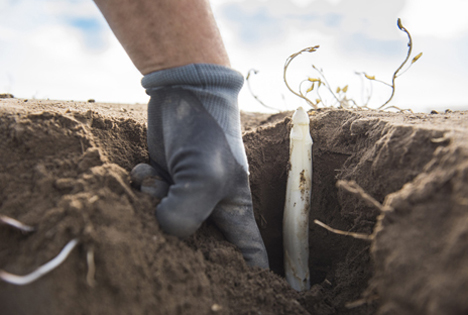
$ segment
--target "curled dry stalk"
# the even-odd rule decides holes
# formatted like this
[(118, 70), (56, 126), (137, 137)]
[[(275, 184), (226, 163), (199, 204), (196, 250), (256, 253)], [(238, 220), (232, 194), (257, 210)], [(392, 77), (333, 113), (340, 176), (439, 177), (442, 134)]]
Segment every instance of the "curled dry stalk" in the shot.
[[(413, 44), (411, 35), (407, 29), (403, 26), (400, 18), (398, 18), (397, 23), (398, 28), (402, 31), (406, 33), (408, 37), (408, 50), (406, 58), (404, 60), (394, 73), (392, 77), (392, 85), (391, 83), (392, 92), (388, 100), (382, 105), (377, 109), (381, 109), (387, 105), (393, 98), (395, 93), (396, 87), (395, 83), (398, 76), (400, 76), (398, 74), (404, 66), (408, 61), (410, 57), (412, 52)], [(414, 57), (410, 65), (410, 66), (419, 59), (422, 55), (422, 53), (419, 53), (418, 55)], [(406, 72), (409, 68), (409, 66), (404, 72), (400, 74), (401, 75)]]
[(247, 85), (250, 93), (254, 98), (257, 102), (258, 102), (263, 106), (269, 109), (271, 109), (280, 112), (280, 110), (267, 105), (254, 93), (251, 87), (250, 81), (251, 79), (251, 74), (253, 73), (254, 75), (258, 73), (259, 71), (254, 69), (250, 69), (247, 74), (246, 79)]
[[(412, 38), (409, 32), (402, 24), (401, 19), (397, 19), (397, 25), (399, 29), (407, 34), (408, 38), (408, 51), (404, 60), (398, 68), (394, 71), (392, 78), (392, 83), (390, 84), (384, 81), (378, 79), (364, 72), (357, 72), (355, 73), (370, 81), (370, 90), (364, 104), (360, 105), (355, 101), (347, 97), (346, 93), (348, 89), (348, 85), (342, 87), (338, 87), (334, 90), (324, 75), (323, 70), (318, 68), (314, 65), (311, 66), (319, 74), (319, 78), (309, 78), (300, 83), (298, 92), (294, 91), (288, 83), (286, 73), (289, 66), (295, 58), (305, 52), (315, 52), (319, 47), (319, 45), (305, 48), (289, 56), (285, 62), (283, 75), (283, 79), (287, 87), (292, 93), (306, 101), (309, 105), (315, 109), (317, 109), (320, 103), (325, 107), (328, 107), (324, 100), (320, 94), (319, 89), (324, 85), (335, 100), (335, 102), (332, 106), (338, 104), (339, 108), (349, 109), (348, 108), (371, 109), (368, 105), (372, 94), (372, 81), (374, 81), (385, 85), (391, 88), (392, 90), (391, 94), (387, 101), (378, 108), (379, 110), (396, 109), (402, 112), (408, 111), (412, 113), (412, 109), (402, 109), (396, 106), (387, 106), (394, 97), (396, 89), (396, 79), (407, 71), (422, 55), (422, 53), (420, 53), (413, 58), (408, 68), (400, 73), (400, 72), (409, 60), (412, 52), (413, 44)], [(315, 89), (318, 97), (315, 102), (308, 98), (307, 94), (314, 90)], [(310, 87), (304, 94), (302, 91), (302, 85), (307, 81), (312, 82)]]
[(305, 96), (302, 92), (298, 93), (291, 88), (287, 80), (287, 70), (292, 61), (298, 56), (305, 52), (311, 53), (316, 51), (319, 47), (319, 45), (315, 45), (317, 46), (313, 46), (305, 48), (289, 56), (286, 60), (284, 65), (283, 74), (283, 79), (288, 89), (294, 94), (299, 97), (303, 99), (311, 106), (315, 109), (318, 109), (318, 104), (313, 102)]
[(308, 81), (312, 82), (312, 83), (311, 87), (305, 92), (307, 93), (311, 92), (315, 87), (315, 83), (316, 81), (318, 86), (317, 89), (317, 94), (321, 103), (324, 104), (324, 102), (322, 98), (319, 93), (319, 88), (323, 85), (325, 86), (336, 100), (337, 102), (341, 102), (340, 101), (338, 97), (331, 88), (331, 87), (322, 69), (317, 68), (315, 65), (312, 65), (312, 68), (316, 70), (319, 74), (321, 77), (321, 79), (309, 78)]
[[(348, 85), (342, 87), (338, 87), (335, 92), (331, 87), (331, 86), (322, 70), (313, 65), (312, 66), (313, 69), (318, 72), (320, 78), (309, 78), (300, 82), (299, 88), (298, 92), (294, 91), (290, 86), (287, 80), (286, 72), (292, 60), (304, 52), (314, 52), (320, 47), (318, 46), (308, 47), (300, 51), (289, 56), (286, 61), (284, 67), (283, 78), (286, 85), (291, 92), (297, 96), (303, 99), (311, 106), (315, 109), (317, 109), (320, 103), (325, 107), (329, 107), (324, 101), (324, 100), (320, 94), (319, 90), (321, 86), (325, 86), (336, 102), (334, 103), (337, 104), (338, 103), (340, 108), (344, 108), (359, 107), (354, 100), (347, 98), (346, 93), (348, 89)], [(316, 92), (318, 97), (315, 102), (308, 98), (307, 94), (314, 90), (317, 84)], [(305, 95), (302, 91), (302, 85), (306, 82), (312, 82), (311, 86), (306, 90)]]

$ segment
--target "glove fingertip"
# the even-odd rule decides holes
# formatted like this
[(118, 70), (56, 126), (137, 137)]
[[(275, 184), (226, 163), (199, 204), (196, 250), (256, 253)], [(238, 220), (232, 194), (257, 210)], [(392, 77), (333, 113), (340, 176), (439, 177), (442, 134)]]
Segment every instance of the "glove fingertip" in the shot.
[(140, 187), (145, 179), (149, 177), (153, 177), (158, 176), (158, 174), (156, 170), (150, 165), (145, 163), (139, 163), (141, 164), (137, 164), (131, 171), (130, 174), (132, 185), (136, 187), (136, 188), (140, 188)]
[(140, 188), (141, 192), (147, 193), (148, 194), (156, 198), (161, 199), (162, 199), (167, 196), (169, 189), (169, 185), (164, 181), (160, 179), (153, 177), (151, 177), (144, 180), (143, 181)]

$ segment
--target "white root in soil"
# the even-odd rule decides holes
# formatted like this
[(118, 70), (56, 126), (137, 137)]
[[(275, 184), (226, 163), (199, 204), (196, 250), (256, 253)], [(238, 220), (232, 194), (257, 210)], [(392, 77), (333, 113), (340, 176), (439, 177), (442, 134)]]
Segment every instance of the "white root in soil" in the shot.
[(55, 269), (63, 263), (69, 255), (71, 251), (75, 248), (79, 241), (78, 239), (73, 239), (67, 244), (57, 256), (45, 264), (41, 266), (29, 274), (23, 276), (12, 274), (0, 269), (0, 280), (16, 285), (26, 285), (31, 283), (35, 281)]
[(35, 228), (31, 226), (26, 225), (21, 222), (9, 217), (2, 215), (0, 215), (0, 224), (3, 224), (8, 225), (21, 231), (24, 233), (28, 233), (36, 231), (35, 230)]
[(309, 252), (308, 243), (309, 217), (310, 199), (312, 184), (312, 146), (313, 142), (310, 135), (309, 122), (309, 117), (306, 111), (300, 106), (295, 112), (292, 118), (292, 127), (290, 135), (290, 168), (288, 176), (286, 198), (283, 221), (283, 231), (284, 261), (286, 278), (292, 288), (298, 291), (302, 291), (310, 289), (310, 278), (308, 266)]

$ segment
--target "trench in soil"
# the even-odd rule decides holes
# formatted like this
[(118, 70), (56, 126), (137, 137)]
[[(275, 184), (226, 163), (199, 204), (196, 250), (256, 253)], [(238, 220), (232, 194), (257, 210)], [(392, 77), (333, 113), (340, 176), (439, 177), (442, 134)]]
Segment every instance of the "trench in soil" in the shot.
[[(317, 219), (333, 227), (347, 231), (352, 230), (358, 232), (371, 234), (376, 219), (374, 215), (368, 216), (363, 221), (360, 214), (355, 216), (343, 215), (338, 190), (335, 185), (338, 176), (342, 171), (345, 163), (354, 152), (349, 148), (342, 147), (338, 150), (326, 145), (328, 139), (320, 137), (317, 123), (326, 125), (331, 130), (329, 122), (317, 121), (311, 125), (313, 141), (313, 174), (309, 230), (309, 267), (311, 284), (326, 292), (325, 299), (329, 299), (333, 307), (341, 309), (341, 312), (348, 312), (342, 304), (359, 299), (362, 292), (367, 288), (367, 284), (372, 274), (372, 269), (369, 254), (369, 243), (343, 236), (335, 235), (314, 224), (312, 220)], [(258, 132), (244, 136), (251, 169), (251, 184), (256, 215), (269, 257), (271, 270), (284, 277), (282, 224), (288, 169), (289, 139), (290, 121), (287, 119), (274, 127), (256, 131)]]
[[(416, 177), (430, 160), (437, 145), (431, 144), (422, 146), (421, 143), (427, 143), (431, 137), (436, 138), (444, 134), (439, 131), (415, 130), (409, 127), (392, 125), (373, 117), (364, 117), (357, 113), (346, 111), (325, 111), (311, 115), (311, 133), (313, 140), (313, 173), (309, 230), (309, 267), (312, 287), (323, 291), (325, 303), (330, 303), (339, 314), (374, 314), (378, 306), (377, 302), (366, 303), (355, 309), (346, 309), (345, 304), (361, 299), (363, 295), (369, 296), (376, 293), (367, 287), (374, 272), (370, 252), (370, 242), (334, 234), (313, 223), (317, 219), (336, 229), (367, 234), (372, 234), (379, 212), (348, 192), (336, 187), (336, 183), (339, 179), (357, 182), (362, 188), (380, 203), (384, 202), (385, 196), (400, 189), (403, 185)], [(269, 256), (271, 270), (284, 277), (282, 230), (282, 222), (288, 166), (290, 119), (286, 119), (275, 126), (266, 128), (260, 128), (255, 132), (246, 134), (244, 138), (251, 171), (251, 185), (256, 216)]]

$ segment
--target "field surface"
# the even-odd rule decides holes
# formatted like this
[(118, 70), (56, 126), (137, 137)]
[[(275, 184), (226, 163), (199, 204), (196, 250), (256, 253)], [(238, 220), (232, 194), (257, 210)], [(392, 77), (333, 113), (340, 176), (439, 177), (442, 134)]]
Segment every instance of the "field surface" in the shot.
[[(49, 274), (29, 285), (17, 286), (0, 281), (0, 313), (5, 314), (359, 314), (468, 314), (468, 112), (449, 112), (442, 114), (408, 114), (371, 111), (323, 110), (309, 112), (313, 144), (313, 182), (310, 224), (310, 258), (311, 290), (299, 293), (291, 289), (283, 278), (282, 217), (288, 168), (289, 133), (291, 112), (276, 114), (242, 113), (244, 141), (250, 166), (250, 178), (256, 218), (269, 254), (271, 270), (250, 269), (246, 266), (239, 251), (227, 241), (209, 219), (196, 234), (184, 241), (163, 234), (153, 214), (157, 201), (131, 187), (129, 172), (135, 164), (148, 161), (146, 142), (146, 105), (132, 105), (13, 99), (0, 99), (0, 215), (11, 217), (36, 228), (33, 233), (24, 233), (0, 223), (0, 269), (15, 274), (27, 274), (55, 257), (70, 240), (78, 239), (79, 243), (64, 263)], [(368, 235), (368, 241), (333, 233), (313, 223), (316, 219), (336, 229)]]

